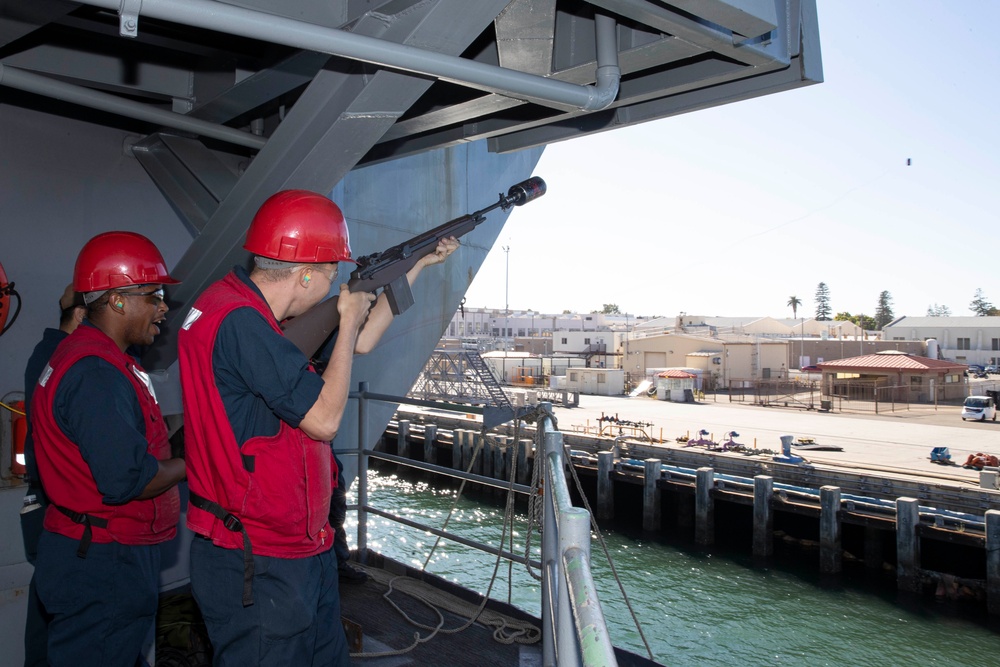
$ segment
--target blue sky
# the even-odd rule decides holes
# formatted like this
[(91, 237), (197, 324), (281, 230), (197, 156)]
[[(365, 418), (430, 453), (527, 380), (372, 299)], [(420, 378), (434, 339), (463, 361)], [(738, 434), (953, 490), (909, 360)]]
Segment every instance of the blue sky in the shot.
[(514, 211), (467, 294), (467, 306), (504, 308), (506, 271), (503, 246), (510, 246), (509, 296), (511, 309), (590, 312), (612, 302), (632, 314), (790, 317), (789, 296), (798, 296), (807, 315), (814, 313), (816, 286), (827, 283), (834, 312), (873, 313), (881, 290), (891, 292), (895, 315), (924, 316), (930, 304), (946, 305), (954, 316), (967, 316), (976, 288), (1000, 307), (1000, 128), (997, 124), (1000, 53), (993, 31), (1000, 22), (1000, 3), (986, 0), (820, 0), (818, 6), (824, 78), (820, 84), (548, 146), (535, 171), (549, 184), (547, 196)]

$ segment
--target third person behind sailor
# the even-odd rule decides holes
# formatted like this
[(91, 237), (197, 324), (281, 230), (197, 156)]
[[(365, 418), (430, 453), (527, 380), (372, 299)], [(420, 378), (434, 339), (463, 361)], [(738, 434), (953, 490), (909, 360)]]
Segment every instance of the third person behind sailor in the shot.
[[(191, 588), (208, 627), (216, 665), (349, 665), (347, 643), (340, 620), (338, 569), (331, 547), (335, 538), (327, 516), (338, 473), (330, 445), (340, 426), (348, 396), (353, 354), (371, 351), (391, 322), (392, 314), (385, 296), (352, 292), (341, 286), (338, 307), (341, 323), (328, 366), (321, 376), (314, 372), (304, 354), (281, 334), (280, 321), (302, 314), (325, 298), (337, 276), (338, 262), (351, 260), (347, 224), (338, 206), (322, 195), (302, 190), (284, 190), (262, 204), (249, 227), (244, 248), (255, 256), (252, 273), (239, 267), (206, 290), (195, 303), (179, 334), (179, 357), (185, 415), (186, 451), (191, 498), (187, 522), (197, 536), (191, 547)], [(457, 240), (448, 237), (406, 274), (411, 285), (424, 267), (441, 262), (459, 246)]]

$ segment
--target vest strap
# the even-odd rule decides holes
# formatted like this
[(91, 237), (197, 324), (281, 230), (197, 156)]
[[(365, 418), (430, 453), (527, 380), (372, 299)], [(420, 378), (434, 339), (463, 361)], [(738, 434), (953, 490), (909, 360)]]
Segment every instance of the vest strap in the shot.
[(233, 514), (228, 512), (219, 504), (202, 497), (189, 491), (189, 501), (191, 505), (208, 513), (220, 520), (226, 529), (233, 532), (241, 532), (243, 536), (243, 547), (244, 579), (242, 605), (248, 607), (254, 604), (252, 589), (252, 585), (254, 573), (254, 564), (250, 539), (240, 519)]
[(92, 541), (92, 526), (103, 528), (108, 527), (108, 520), (104, 518), (96, 517), (82, 513), (76, 512), (62, 506), (54, 505), (57, 509), (75, 523), (84, 526), (84, 531), (77, 552), (77, 557), (85, 559)]

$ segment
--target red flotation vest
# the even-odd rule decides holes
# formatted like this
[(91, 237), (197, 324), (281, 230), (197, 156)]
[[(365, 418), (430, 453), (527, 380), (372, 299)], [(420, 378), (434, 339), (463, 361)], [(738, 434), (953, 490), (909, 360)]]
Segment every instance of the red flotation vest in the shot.
[(209, 538), (219, 547), (248, 550), (247, 537), (255, 554), (278, 557), (307, 557), (331, 549), (332, 543), (328, 518), (330, 498), (338, 476), (330, 444), (314, 440), (282, 421), (277, 435), (252, 438), (239, 447), (216, 384), (212, 357), (219, 328), (224, 318), (236, 308), (251, 306), (280, 334), (281, 330), (266, 302), (233, 273), (208, 288), (196, 301), (179, 334), (179, 362), (184, 405), (187, 473), (192, 499), (187, 518), (188, 525), (195, 533)]
[(179, 494), (176, 486), (152, 499), (131, 501), (120, 505), (106, 505), (89, 467), (76, 444), (69, 440), (57, 425), (53, 411), (53, 402), (59, 383), (72, 365), (84, 357), (93, 356), (103, 359), (119, 370), (130, 382), (135, 390), (143, 416), (148, 447), (146, 451), (159, 460), (171, 458), (168, 433), (147, 376), (130, 356), (120, 351), (108, 336), (93, 326), (80, 326), (59, 345), (42, 374), (32, 400), (32, 427), (39, 473), (52, 504), (46, 510), (44, 527), (51, 532), (81, 540), (81, 555), (85, 555), (90, 540), (100, 543), (116, 542), (131, 545), (145, 545), (161, 543), (174, 537), (180, 513)]

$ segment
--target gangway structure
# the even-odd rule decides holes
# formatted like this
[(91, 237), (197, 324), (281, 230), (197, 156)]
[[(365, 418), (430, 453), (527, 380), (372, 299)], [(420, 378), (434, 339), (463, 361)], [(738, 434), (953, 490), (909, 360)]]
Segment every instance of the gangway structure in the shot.
[(442, 400), (455, 403), (465, 403), (475, 405), (488, 405), (498, 407), (511, 407), (511, 401), (497, 378), (477, 350), (465, 349), (457, 350), (437, 349), (430, 357), (420, 375), (410, 391), (409, 396), (426, 400)]

